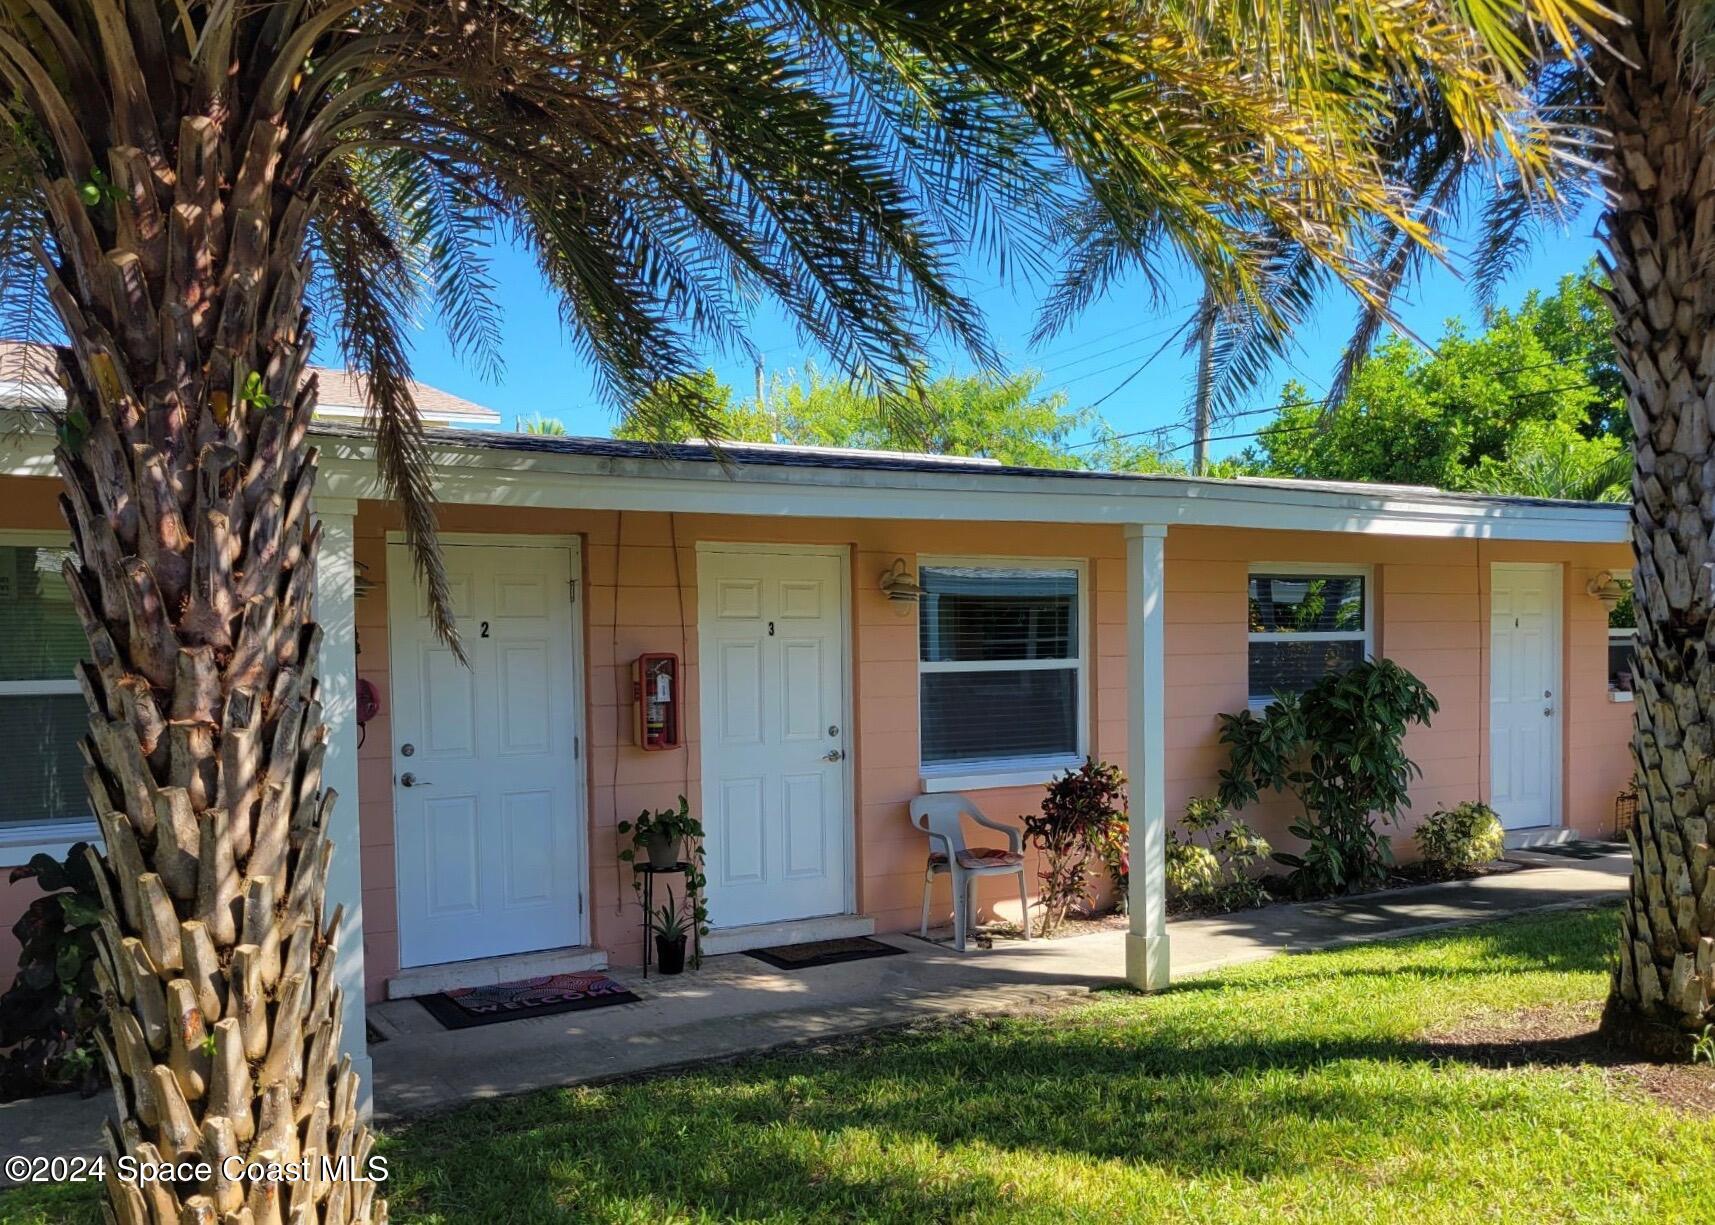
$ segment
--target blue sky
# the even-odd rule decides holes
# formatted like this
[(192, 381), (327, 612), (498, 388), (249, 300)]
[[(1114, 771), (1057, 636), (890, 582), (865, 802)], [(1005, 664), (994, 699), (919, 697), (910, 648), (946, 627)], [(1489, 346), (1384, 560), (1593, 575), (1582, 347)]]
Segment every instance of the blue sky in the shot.
[[(1173, 290), (1166, 301), (1153, 304), (1140, 279), (1121, 287), (1053, 341), (1033, 349), (1028, 342), (1041, 287), (997, 284), (992, 275), (972, 274), (973, 296), (985, 313), (1001, 353), (1012, 369), (1042, 371), (1044, 390), (1064, 389), (1073, 408), (1102, 402), (1097, 410), (1116, 431), (1129, 432), (1169, 425), (1182, 420), (1193, 364), (1175, 341), (1126, 386), (1118, 387), (1184, 320), (1196, 301), (1195, 281), (1185, 275), (1169, 275)], [(485, 381), (450, 352), (432, 320), (417, 336), (414, 357), (417, 378), (500, 411), (508, 422), (540, 412), (561, 419), (574, 434), (607, 435), (616, 421), (614, 408), (599, 398), (590, 371), (565, 336), (555, 308), (527, 257), (498, 248), (493, 254), (499, 301), (505, 304), (503, 355), (507, 366), (500, 382)], [(1293, 378), (1319, 393), (1339, 357), (1355, 311), (1352, 301), (1338, 294), (1301, 331), (1291, 364), (1281, 363), (1255, 398), (1258, 407), (1275, 402), (1280, 383)], [(1559, 231), (1543, 235), (1499, 297), (1503, 305), (1515, 302), (1531, 289), (1551, 287), (1561, 276), (1582, 269), (1598, 248), (1593, 233), (1597, 215), (1592, 208)], [(1434, 341), (1447, 317), (1479, 315), (1467, 286), (1451, 271), (1435, 268), (1399, 308), (1400, 319), (1422, 340)], [(803, 370), (806, 363), (828, 366), (819, 351), (803, 342), (783, 315), (764, 309), (751, 328), (770, 375)], [(710, 353), (706, 363), (743, 395), (754, 387), (754, 370), (744, 357)], [(1243, 439), (1213, 445), (1217, 456), (1243, 446)], [(949, 354), (946, 370), (967, 370), (969, 363)], [(1235, 433), (1256, 427), (1255, 419), (1223, 428)]]

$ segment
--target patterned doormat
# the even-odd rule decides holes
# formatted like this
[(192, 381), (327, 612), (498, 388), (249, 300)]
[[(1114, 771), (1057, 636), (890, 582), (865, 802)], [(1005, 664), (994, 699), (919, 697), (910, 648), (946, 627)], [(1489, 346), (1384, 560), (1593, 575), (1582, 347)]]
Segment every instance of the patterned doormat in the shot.
[(865, 937), (836, 939), (748, 950), (748, 955), (781, 970), (792, 971), (853, 961), (903, 954), (906, 950)]
[(495, 985), (460, 989), (419, 997), (419, 1002), (444, 1028), (456, 1030), (521, 1019), (639, 1002), (640, 997), (599, 971), (551, 975)]
[(1584, 840), (1575, 840), (1566, 843), (1518, 848), (1522, 851), (1586, 861), (1628, 853), (1627, 843)]

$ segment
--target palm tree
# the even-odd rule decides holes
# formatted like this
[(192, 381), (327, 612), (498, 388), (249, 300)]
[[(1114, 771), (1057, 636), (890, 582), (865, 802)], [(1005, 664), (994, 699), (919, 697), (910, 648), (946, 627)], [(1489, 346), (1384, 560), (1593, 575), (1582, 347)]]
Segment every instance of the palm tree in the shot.
[(518, 432), (540, 436), (564, 437), (568, 435), (567, 427), (561, 420), (538, 413), (529, 418), (521, 418), (518, 423)]
[[(1365, 97), (1307, 79), (1286, 87), (1198, 37), (1183, 13), (1074, 0), (975, 0), (957, 5), (821, 0), (593, 3), (550, 0), (7, 0), (0, 8), (0, 70), (7, 87), (0, 151), (0, 305), (19, 336), (58, 342), (57, 460), (74, 550), (64, 574), (89, 639), (87, 789), (104, 831), (101, 975), (109, 1027), (101, 1042), (120, 1112), (108, 1146), (138, 1159), (365, 1153), (357, 1078), (341, 1062), (334, 915), (323, 913), (333, 795), (320, 786), (325, 737), (317, 678), (314, 378), (304, 376), (318, 319), (364, 382), (380, 471), (400, 505), (438, 632), (455, 645), (405, 336), (420, 312), (433, 311), (478, 366), (498, 366), (496, 316), (484, 246), (498, 233), (529, 252), (616, 405), (695, 372), (701, 345), (745, 345), (740, 319), (757, 296), (772, 297), (890, 412), (909, 415), (930, 339), (950, 338), (986, 364), (994, 354), (956, 276), (961, 254), (1038, 261), (1049, 216), (1069, 191), (1128, 233), (1163, 232), (1213, 281), (1250, 291), (1255, 281), (1229, 219), (1262, 216), (1282, 239), (1367, 293), (1356, 226), (1379, 216), (1411, 235), (1420, 229), (1366, 147)], [(384, 1220), (371, 1184), (335, 1179), (292, 1191), (220, 1178), (198, 1183), (106, 1186), (113, 1220)], [(1512, 97), (1472, 87), (1463, 117), (1476, 129), (1503, 123)]]
[[(1707, 184), (1715, 171), (1715, 7), (1668, 0), (1518, 0), (1502, 5), (1439, 0), (1399, 7), (1346, 0), (1238, 0), (1220, 5), (1184, 0), (1200, 36), (1254, 49), (1252, 68), (1286, 82), (1335, 70), (1358, 77), (1410, 62), (1415, 53), (1390, 18), (1398, 12), (1437, 43), (1443, 34), (1470, 50), (1473, 66), (1497, 65), (1533, 115), (1521, 147), (1514, 128), (1487, 129), (1462, 117), (1466, 102), (1444, 89), (1445, 74), (1422, 89), (1410, 73), (1396, 74), (1374, 147), (1421, 207), (1411, 215), (1435, 232), (1469, 191), (1481, 191), (1483, 231), (1475, 266), (1479, 290), (1490, 290), (1521, 255), (1522, 238), (1557, 200), (1600, 190), (1614, 343), (1625, 384), (1633, 436), (1630, 480), (1638, 615), (1634, 752), (1641, 786), (1631, 883), (1603, 1031), (1643, 1053), (1684, 1059), (1715, 1016), (1715, 702), (1710, 700), (1715, 508), (1715, 296), (1709, 291), (1708, 255), (1715, 241)], [(1080, 250), (1044, 322), (1051, 329), (1138, 260), (1151, 261), (1162, 237), (1147, 230), (1129, 232), (1092, 209), (1079, 215)], [(1430, 249), (1420, 234), (1405, 234), (1384, 219), (1371, 229), (1374, 276), (1331, 403), (1387, 318), (1387, 303)], [(1312, 292), (1328, 278), (1323, 265), (1312, 257), (1296, 281)], [(1547, 163), (1527, 151), (1531, 145), (1561, 154)], [(1264, 327), (1265, 348), (1280, 336)]]

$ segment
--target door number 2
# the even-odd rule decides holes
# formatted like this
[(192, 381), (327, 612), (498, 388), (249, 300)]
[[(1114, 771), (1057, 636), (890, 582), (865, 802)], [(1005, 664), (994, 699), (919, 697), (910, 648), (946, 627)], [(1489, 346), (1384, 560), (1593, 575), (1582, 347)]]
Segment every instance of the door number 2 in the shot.
[(480, 637), (486, 639), (490, 637), (490, 624), (487, 620), (480, 622)]

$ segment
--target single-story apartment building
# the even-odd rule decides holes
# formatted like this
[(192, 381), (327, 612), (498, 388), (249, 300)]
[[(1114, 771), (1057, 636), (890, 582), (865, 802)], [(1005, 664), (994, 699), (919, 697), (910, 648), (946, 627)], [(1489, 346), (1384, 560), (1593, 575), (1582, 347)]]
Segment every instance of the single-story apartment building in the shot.
[[(359, 1020), (364, 1001), (641, 959), (641, 918), (616, 823), (685, 795), (705, 824), (711, 952), (918, 926), (928, 845), (906, 814), (920, 792), (963, 791), (1001, 820), (1037, 809), (1047, 780), (1090, 754), (1128, 771), (1134, 834), (1132, 981), (1159, 985), (1168, 969), (1161, 869), (1163, 834), (1190, 796), (1211, 791), (1224, 760), (1218, 719), (1349, 660), (1385, 655), (1424, 679), (1441, 712), (1407, 741), (1423, 773), (1396, 845), (1409, 854), (1412, 820), (1468, 799), (1491, 803), (1516, 839), (1604, 834), (1631, 775), (1629, 687), (1613, 668), (1604, 584), (1630, 571), (1627, 507), (1447, 493), (1423, 488), (1034, 470), (931, 456), (759, 446), (712, 449), (442, 428), (429, 435), (448, 568), (469, 669), (434, 637), (363, 429), (332, 418), (319, 425), (322, 664), (331, 743), (323, 780), (339, 791), (332, 898), (347, 907), (348, 1005)], [(68, 534), (58, 514), (49, 435), (27, 423), (0, 444), (0, 864), (92, 838), (74, 745), (86, 716), (70, 670), (83, 642), (56, 571)], [(1245, 816), (1283, 850), (1291, 807), (1274, 801)], [(1017, 918), (1016, 885), (999, 879), (981, 908)], [(9, 926), (29, 892), (0, 885), (0, 927)]]

